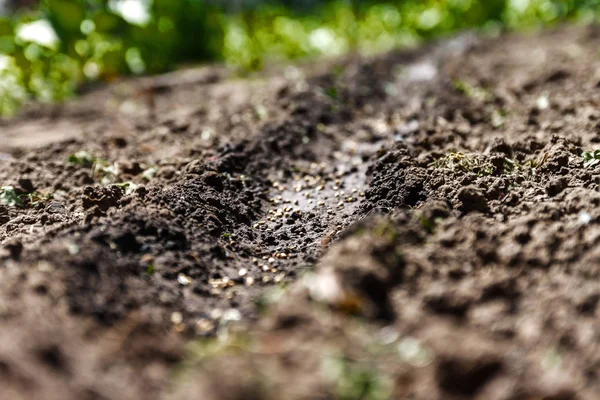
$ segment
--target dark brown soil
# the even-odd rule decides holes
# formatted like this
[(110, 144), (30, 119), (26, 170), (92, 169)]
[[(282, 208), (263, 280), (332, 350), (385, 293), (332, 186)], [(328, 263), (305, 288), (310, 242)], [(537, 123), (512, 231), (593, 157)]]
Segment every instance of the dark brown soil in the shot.
[(583, 152), (600, 148), (600, 72), (598, 54), (599, 27), (564, 27), (548, 33), (480, 39), (468, 35), (411, 51), (277, 69), (243, 80), (222, 67), (180, 71), (156, 78), (119, 82), (91, 91), (63, 106), (32, 106), (16, 119), (0, 122), (0, 185), (20, 198), (0, 207), (0, 399), (345, 399), (458, 399), (513, 400), (600, 399), (600, 165), (584, 165)]

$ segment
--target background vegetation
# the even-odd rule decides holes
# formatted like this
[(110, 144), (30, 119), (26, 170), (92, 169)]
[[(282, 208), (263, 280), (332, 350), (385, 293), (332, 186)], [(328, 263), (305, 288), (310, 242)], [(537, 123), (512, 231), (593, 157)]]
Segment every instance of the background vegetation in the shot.
[(184, 63), (211, 61), (223, 61), (244, 71), (259, 69), (268, 61), (295, 59), (310, 56), (333, 56), (356, 50), (372, 53), (408, 45), (459, 30), (475, 28), (490, 32), (498, 32), (504, 29), (521, 29), (553, 24), (566, 19), (590, 22), (596, 20), (600, 6), (600, 0), (310, 0), (71, 0), (15, 1), (0, 19), (0, 114), (12, 114), (25, 102), (32, 98), (48, 102), (61, 100), (74, 94), (82, 84), (99, 80), (110, 80), (126, 74), (151, 74), (166, 71)]

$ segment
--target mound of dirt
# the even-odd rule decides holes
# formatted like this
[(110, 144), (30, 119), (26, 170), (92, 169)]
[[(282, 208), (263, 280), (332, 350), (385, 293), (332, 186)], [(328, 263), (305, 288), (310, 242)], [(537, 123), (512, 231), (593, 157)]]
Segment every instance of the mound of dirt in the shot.
[(31, 106), (19, 118), (0, 122), (0, 376), (3, 399), (420, 399), (596, 399), (600, 397), (600, 194), (598, 190), (600, 163), (593, 154), (600, 141), (598, 27), (563, 27), (552, 32), (481, 39), (468, 35), (414, 50), (275, 69), (247, 79), (236, 78), (229, 70), (213, 67), (115, 83), (62, 106)]

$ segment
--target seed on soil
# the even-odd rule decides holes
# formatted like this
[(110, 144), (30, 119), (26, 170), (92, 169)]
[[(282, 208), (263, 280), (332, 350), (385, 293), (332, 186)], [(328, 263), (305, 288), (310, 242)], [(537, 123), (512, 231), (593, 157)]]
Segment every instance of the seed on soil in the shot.
[(214, 308), (210, 313), (210, 317), (214, 320), (219, 320), (223, 316), (223, 312), (222, 309), (218, 308)]
[(239, 276), (242, 277), (246, 275), (247, 275), (248, 271), (246, 268), (243, 268), (239, 270), (238, 273)]
[(246, 277), (245, 282), (246, 286), (251, 286), (253, 285), (255, 281), (253, 277)]
[(271, 257), (267, 260), (269, 264), (270, 263), (274, 263), (276, 261), (275, 258)]
[(591, 222), (593, 218), (592, 217), (588, 212), (584, 211), (583, 211), (578, 214), (578, 219), (579, 223), (584, 225), (589, 223)]
[(74, 243), (67, 243), (66, 246), (68, 251), (70, 255), (76, 255), (79, 253), (80, 249), (78, 245)]
[(204, 334), (213, 331), (215, 327), (213, 321), (206, 319), (201, 319), (197, 321), (195, 325), (195, 329), (198, 334)]
[(193, 282), (191, 278), (186, 275), (182, 273), (179, 273), (177, 279), (180, 284), (184, 286), (188, 285)]
[(428, 349), (422, 345), (420, 341), (412, 337), (408, 337), (401, 340), (397, 347), (400, 357), (407, 362), (412, 365), (419, 367), (425, 366), (431, 362), (432, 357)]
[(38, 271), (43, 272), (50, 272), (54, 270), (54, 266), (48, 262), (46, 261), (40, 261), (37, 265), (37, 267)]
[(549, 100), (547, 95), (541, 95), (536, 101), (536, 105), (537, 109), (542, 111), (548, 109), (549, 107)]
[(176, 325), (181, 324), (183, 321), (183, 316), (181, 312), (177, 312), (177, 311), (172, 313), (170, 318), (172, 323)]

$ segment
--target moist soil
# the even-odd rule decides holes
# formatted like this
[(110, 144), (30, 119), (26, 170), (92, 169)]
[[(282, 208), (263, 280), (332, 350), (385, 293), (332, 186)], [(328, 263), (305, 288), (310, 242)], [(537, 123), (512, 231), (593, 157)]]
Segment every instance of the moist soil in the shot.
[(121, 81), (88, 90), (64, 106), (32, 105), (15, 118), (0, 122), (0, 182), (3, 188), (0, 210), (0, 399), (454, 399), (600, 399), (600, 246), (600, 162), (585, 153), (600, 148), (600, 27), (562, 27), (538, 34), (503, 35), (494, 39), (465, 35), (416, 49), (271, 69), (245, 79), (222, 67), (188, 69), (157, 77)]

